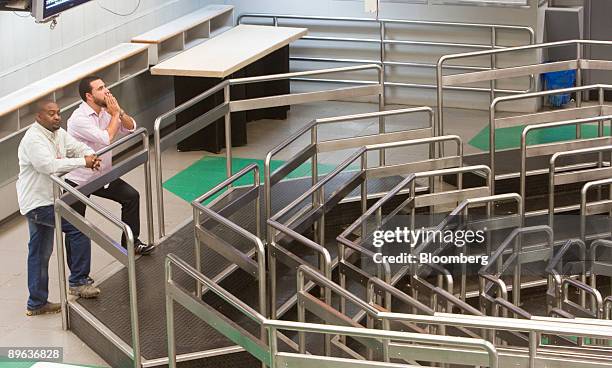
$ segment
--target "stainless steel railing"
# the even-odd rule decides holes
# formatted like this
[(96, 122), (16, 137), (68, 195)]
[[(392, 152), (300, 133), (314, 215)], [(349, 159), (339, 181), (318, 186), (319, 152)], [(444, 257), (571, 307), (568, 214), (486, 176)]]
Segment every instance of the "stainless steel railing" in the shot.
[[(61, 223), (63, 217), (121, 263), (128, 268), (129, 302), (132, 344), (131, 348), (122, 345), (118, 347), (128, 355), (132, 357), (134, 367), (141, 367), (142, 360), (140, 342), (140, 333), (138, 315), (134, 237), (130, 227), (104, 208), (90, 200), (87, 195), (104, 185), (139, 166), (144, 165), (144, 174), (146, 197), (147, 225), (149, 241), (153, 241), (152, 199), (148, 136), (146, 129), (140, 128), (129, 135), (120, 139), (95, 154), (101, 155), (121, 145), (130, 143), (136, 139), (140, 140), (142, 147), (139, 151), (126, 158), (118, 164), (114, 165), (111, 171), (84, 185), (74, 188), (57, 175), (51, 175), (54, 186), (55, 210), (55, 222), (60, 292), (60, 298), (62, 306), (62, 327), (68, 330), (69, 322), (68, 305), (66, 287), (65, 263), (64, 248)], [(121, 231), (125, 237), (127, 252), (120, 247), (109, 235), (69, 206), (77, 201), (91, 209)], [(96, 320), (93, 324), (102, 324)]]
[[(612, 136), (605, 137), (602, 122), (612, 119), (612, 115), (593, 117), (580, 119), (528, 125), (522, 130), (520, 141), (520, 193), (523, 198), (526, 198), (527, 166), (527, 159), (534, 157), (551, 155), (549, 170), (547, 170), (551, 175), (549, 179), (549, 206), (548, 210), (549, 220), (549, 226), (553, 226), (555, 212), (566, 211), (572, 208), (560, 209), (555, 210), (554, 203), (554, 189), (555, 183), (559, 184), (575, 182), (586, 175), (584, 171), (582, 174), (576, 172), (572, 173), (568, 172), (568, 168), (564, 166), (565, 172), (562, 174), (555, 174), (555, 166), (557, 158), (564, 157), (570, 155), (576, 156), (583, 152), (570, 151), (572, 150), (583, 149), (599, 145), (609, 145), (612, 141)], [(573, 140), (533, 145), (528, 145), (527, 140), (530, 133), (544, 129), (568, 126), (576, 126), (579, 131), (583, 125), (595, 122), (599, 123), (598, 135), (596, 138), (582, 139), (578, 136)], [(603, 167), (602, 158), (600, 154), (599, 160), (596, 164), (598, 169)], [(601, 170), (589, 170), (590, 175), (600, 175)], [(586, 165), (579, 166), (578, 169), (582, 168)], [(578, 209), (575, 205), (573, 209)]]
[[(281, 106), (320, 101), (327, 101), (340, 98), (375, 95), (379, 97), (379, 109), (384, 108), (384, 88), (382, 88), (382, 67), (370, 64), (358, 66), (261, 76), (226, 80), (177, 107), (157, 117), (154, 124), (155, 165), (156, 173), (158, 223), (159, 238), (166, 237), (162, 165), (162, 152), (172, 146), (224, 116), (225, 132), (226, 160), (226, 174), (228, 178), (232, 175), (231, 128), (231, 112), (243, 111), (260, 108)], [(230, 95), (230, 86), (234, 85), (288, 79), (298, 77), (336, 73), (347, 73), (366, 70), (375, 70), (379, 82), (366, 84), (356, 81), (357, 86), (302, 93), (292, 93), (269, 97), (232, 101)], [(216, 107), (174, 131), (161, 136), (161, 130), (172, 123), (172, 118), (178, 114), (220, 91), (224, 91), (224, 101)]]
[[(585, 146), (594, 146), (596, 147), (581, 148), (568, 151), (560, 151), (555, 153), (550, 157), (549, 176), (548, 210), (549, 220), (549, 226), (553, 227), (555, 213), (564, 212), (574, 210), (581, 208), (580, 204), (565, 206), (561, 208), (555, 208), (555, 195), (554, 190), (556, 185), (560, 185), (607, 179), (612, 176), (612, 169), (608, 166), (604, 164), (604, 154), (608, 152), (608, 160), (612, 152), (612, 145), (596, 146), (599, 143), (612, 143), (612, 137), (603, 138), (603, 126), (600, 130), (599, 138), (584, 140)], [(594, 154), (598, 154), (598, 161), (585, 169), (580, 167), (576, 170), (573, 170), (567, 166), (560, 166), (556, 164), (565, 158), (577, 158)], [(586, 242), (586, 222), (581, 222), (581, 233), (580, 238)], [(585, 212), (583, 218), (587, 215), (586, 192), (584, 195), (585, 203)], [(587, 184), (586, 191), (588, 191), (591, 186), (597, 187), (597, 185)], [(601, 200), (601, 190), (598, 196)]]
[[(369, 144), (384, 143), (429, 137), (435, 136), (434, 128), (434, 114), (433, 109), (426, 107), (411, 108), (325, 118), (315, 119), (282, 142), (267, 154), (264, 163), (264, 172), (265, 208), (266, 220), (272, 217), (272, 187), (283, 179), (290, 172), (311, 158), (311, 176), (312, 185), (316, 184), (319, 179), (318, 168), (318, 153), (352, 148), (356, 149)], [(319, 139), (318, 130), (320, 126), (331, 124), (341, 124), (351, 121), (362, 121), (377, 117), (379, 121), (378, 131), (376, 135), (324, 140)], [(387, 132), (384, 119), (391, 116), (398, 116), (409, 115), (427, 112), (429, 127), (392, 132)], [(295, 142), (310, 134), (310, 143), (289, 161), (275, 171), (271, 173), (271, 163), (274, 157)], [(385, 149), (380, 149), (379, 162), (381, 166), (385, 165)], [(435, 153), (431, 145), (428, 158), (433, 161)], [(270, 240), (269, 227), (266, 236)]]
[[(437, 63), (437, 103), (438, 125), (440, 134), (444, 134), (444, 90), (449, 86), (460, 85), (488, 81), (493, 84), (500, 79), (523, 77), (549, 72), (572, 69), (577, 70), (576, 81), (577, 87), (581, 87), (582, 70), (612, 70), (612, 61), (606, 60), (594, 60), (584, 59), (586, 47), (602, 46), (607, 47), (612, 46), (612, 42), (608, 41), (584, 40), (569, 40), (556, 42), (546, 43), (492, 50), (445, 55), (440, 58)], [(444, 75), (444, 65), (446, 61), (487, 56), (493, 58), (499, 55), (513, 55), (528, 51), (543, 50), (556, 47), (567, 47), (576, 46), (576, 58), (572, 60), (507, 67), (483, 71)], [(490, 97), (492, 107), (491, 112), (492, 116), (490, 121), (491, 127), (494, 121), (494, 106), (503, 99), (507, 101), (512, 96), (496, 97), (493, 91)], [(582, 95), (576, 93), (576, 107), (582, 107)], [(555, 93), (538, 92), (529, 96), (542, 96)], [(532, 79), (530, 90), (534, 90), (535, 80)], [(490, 145), (490, 152), (494, 151), (494, 140)], [(491, 129), (492, 139), (494, 139), (494, 129)], [(563, 93), (559, 89), (556, 93)]]
[[(237, 22), (239, 24), (245, 23), (245, 19), (263, 19), (270, 20), (274, 26), (279, 26), (279, 20), (286, 20), (310, 22), (314, 21), (347, 24), (353, 23), (372, 24), (378, 28), (378, 34), (376, 38), (319, 36), (303, 36), (303, 40), (330, 42), (371, 44), (378, 45), (378, 59), (370, 59), (338, 58), (328, 57), (290, 57), (290, 60), (299, 61), (341, 63), (379, 63), (385, 72), (387, 67), (406, 67), (435, 69), (437, 64), (420, 62), (389, 60), (387, 46), (421, 46), (472, 49), (500, 49), (504, 47), (498, 44), (498, 31), (514, 31), (528, 34), (528, 44), (535, 44), (535, 33), (531, 27), (496, 24), (451, 22), (414, 20), (396, 19), (380, 19), (345, 17), (305, 16), (281, 14), (264, 14), (246, 13), (239, 16)], [(490, 43), (467, 43), (392, 39), (387, 37), (386, 26), (418, 26), (436, 29), (443, 27), (457, 29), (471, 29), (482, 30), (490, 34)], [(491, 57), (491, 67), (481, 67), (470, 65), (458, 65), (446, 66), (450, 69), (466, 71), (466, 70), (485, 71), (497, 68), (497, 62), (495, 57)], [(395, 82), (384, 80), (385, 86), (436, 89), (436, 84)], [(450, 87), (450, 89), (461, 91), (469, 91), (490, 92), (490, 89), (475, 87)], [(494, 92), (501, 93), (519, 93), (524, 91), (498, 89), (493, 85)], [(322, 80), (330, 82), (343, 82), (340, 80)], [(531, 86), (535, 86), (532, 81)]]
[[(176, 367), (177, 362), (176, 353), (176, 340), (174, 324), (174, 301), (186, 307), (194, 314), (208, 323), (214, 323), (215, 328), (221, 333), (238, 343), (248, 352), (268, 366), (273, 367), (282, 366), (281, 361), (306, 362), (309, 356), (303, 354), (279, 353), (277, 342), (277, 331), (282, 330), (296, 331), (301, 335), (306, 332), (315, 333), (332, 334), (379, 340), (383, 339), (418, 343), (437, 344), (481, 348), (489, 355), (490, 367), (497, 367), (497, 355), (495, 347), (483, 340), (420, 334), (389, 331), (381, 331), (362, 328), (338, 326), (275, 320), (267, 319), (261, 314), (241, 301), (173, 254), (168, 254), (165, 263), (166, 287), (166, 314), (167, 322), (169, 367)], [(263, 340), (256, 338), (238, 326), (232, 324), (220, 314), (203, 306), (200, 301), (174, 282), (173, 276), (175, 267), (205, 285), (213, 292), (226, 302), (246, 316), (268, 330), (268, 344)], [(339, 358), (330, 357), (325, 359), (331, 362), (341, 362)], [(312, 271), (311, 277), (318, 275), (317, 271)], [(327, 278), (321, 276), (321, 281), (326, 282)]]
[[(595, 215), (608, 214), (612, 211), (612, 198), (605, 199), (601, 198), (601, 188), (607, 186), (609, 191), (612, 186), (612, 178), (606, 178), (588, 182), (582, 187), (580, 195), (580, 231), (581, 239), (585, 241), (585, 243), (593, 238), (587, 236), (587, 216)], [(590, 190), (595, 189), (599, 189), (598, 194), (598, 200), (591, 202), (589, 201), (587, 196)], [(611, 231), (609, 231), (603, 234), (595, 234), (596, 237), (610, 238)], [(594, 260), (597, 258), (591, 258)]]
[[(576, 119), (581, 119), (595, 117), (612, 114), (612, 106), (605, 104), (604, 97), (604, 92), (608, 90), (612, 89), (611, 85), (596, 84), (598, 85), (592, 85), (537, 92), (523, 94), (519, 95), (498, 97), (493, 100), (490, 107), (489, 130), (489, 164), (497, 179), (502, 179), (516, 177), (520, 176), (520, 172), (512, 173), (498, 174), (496, 170), (496, 163), (495, 159), (497, 150), (490, 148), (495, 147), (496, 141), (496, 129), (522, 126), (527, 125), (536, 125)], [(523, 100), (536, 99), (561, 93), (575, 93), (578, 95), (591, 91), (597, 91), (598, 95), (598, 104), (593, 106), (583, 106), (576, 104), (577, 108), (572, 108), (548, 111), (505, 117), (501, 118), (497, 117), (497, 106), (503, 103), (516, 102)], [(534, 170), (530, 170), (528, 174), (534, 174), (545, 173), (547, 169)], [(598, 131), (603, 136), (603, 121), (600, 121)], [(577, 138), (582, 137), (577, 127)]]

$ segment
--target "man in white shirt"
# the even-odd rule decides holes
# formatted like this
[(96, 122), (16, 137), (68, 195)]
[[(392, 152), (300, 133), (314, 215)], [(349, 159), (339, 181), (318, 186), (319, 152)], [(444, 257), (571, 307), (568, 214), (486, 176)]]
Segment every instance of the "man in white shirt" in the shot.
[[(83, 101), (68, 120), (67, 130), (70, 135), (97, 151), (109, 145), (119, 132), (126, 134), (134, 131), (136, 127), (134, 119), (124, 112), (101, 78), (96, 76), (88, 76), (79, 82), (79, 94)], [(116, 179), (91, 194), (112, 200), (121, 204), (122, 208), (121, 220), (131, 228), (134, 238), (135, 254), (148, 254), (155, 248), (151, 245), (145, 244), (139, 238), (140, 233), (139, 194), (137, 190), (121, 179)], [(102, 156), (102, 163), (99, 171), (95, 172), (85, 169), (77, 169), (65, 177), (74, 186), (86, 184), (97, 177), (108, 172), (112, 166), (112, 153), (108, 152)], [(86, 208), (82, 203), (77, 203), (72, 207), (84, 216)], [(122, 247), (126, 247), (125, 236), (122, 236)]]
[[(53, 185), (50, 175), (65, 173), (77, 168), (98, 169), (100, 162), (91, 148), (69, 136), (60, 126), (61, 122), (58, 105), (52, 101), (43, 101), (38, 104), (37, 120), (27, 131), (21, 141), (18, 150), (20, 170), (17, 186), (18, 200), (21, 213), (27, 217), (30, 236), (28, 259), (28, 281), (29, 295), (26, 314), (30, 316), (48, 313), (56, 313), (61, 309), (59, 303), (48, 303), (48, 264), (53, 249), (54, 233)], [(87, 298), (96, 297), (100, 291), (89, 282), (89, 275), (91, 255), (91, 242), (86, 236), (68, 222), (63, 219), (62, 229), (73, 250), (68, 258), (68, 263), (71, 273), (69, 280), (71, 294)]]

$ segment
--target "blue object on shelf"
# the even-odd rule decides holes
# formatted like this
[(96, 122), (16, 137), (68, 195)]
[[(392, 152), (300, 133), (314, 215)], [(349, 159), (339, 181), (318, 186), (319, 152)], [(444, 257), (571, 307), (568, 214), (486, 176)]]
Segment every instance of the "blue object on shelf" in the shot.
[[(551, 90), (574, 87), (576, 79), (576, 70), (567, 70), (563, 71), (559, 71), (555, 72), (543, 73), (544, 85), (545, 90)], [(571, 94), (567, 93), (557, 94), (548, 96), (549, 103), (555, 107), (561, 107), (571, 101)]]

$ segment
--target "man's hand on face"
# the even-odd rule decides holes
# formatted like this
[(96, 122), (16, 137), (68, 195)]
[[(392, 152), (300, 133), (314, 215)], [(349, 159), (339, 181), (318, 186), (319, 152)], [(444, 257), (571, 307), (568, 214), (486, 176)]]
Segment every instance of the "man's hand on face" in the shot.
[(121, 109), (116, 99), (112, 94), (109, 93), (105, 95), (106, 109), (109, 114), (113, 117), (118, 116), (120, 115)]
[(86, 166), (87, 168), (91, 168), (93, 170), (98, 170), (100, 166), (101, 160), (100, 158), (99, 158), (94, 154), (83, 157), (86, 159)]

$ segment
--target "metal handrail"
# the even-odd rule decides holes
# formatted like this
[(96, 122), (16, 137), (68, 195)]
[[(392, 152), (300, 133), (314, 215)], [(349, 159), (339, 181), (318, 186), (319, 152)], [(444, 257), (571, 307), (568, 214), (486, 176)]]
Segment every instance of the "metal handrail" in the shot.
[[(319, 143), (317, 129), (319, 125), (334, 123), (340, 123), (348, 121), (363, 120), (373, 118), (379, 118), (379, 133), (383, 133), (386, 131), (383, 118), (406, 114), (426, 112), (429, 116), (430, 128), (434, 127), (434, 111), (429, 107), (418, 107), (416, 108), (411, 108), (383, 111), (326, 118), (321, 118), (313, 120), (293, 134), (267, 153), (264, 163), (264, 192), (265, 212), (266, 220), (272, 218), (271, 190), (272, 186), (271, 178), (274, 173), (271, 172), (271, 162), (274, 156), (296, 141), (307, 133), (311, 134), (311, 145), (315, 146)], [(312, 160), (312, 176), (313, 186), (318, 180), (318, 162), (316, 152)], [(381, 165), (384, 164), (384, 154), (381, 154), (380, 159)], [(267, 240), (271, 234), (267, 231)]]
[[(554, 206), (555, 199), (554, 190), (556, 182), (557, 171), (556, 162), (561, 158), (568, 156), (581, 155), (593, 153), (599, 153), (599, 158), (598, 167), (592, 173), (588, 179), (597, 179), (609, 175), (603, 170), (608, 171), (608, 170), (602, 167), (602, 163), (603, 153), (608, 152), (612, 152), (612, 145), (605, 145), (607, 146), (594, 147), (579, 149), (568, 151), (555, 152), (550, 158), (549, 163), (549, 226), (553, 227), (554, 215), (557, 212)], [(586, 223), (581, 221), (581, 239), (585, 241)], [(582, 209), (582, 202), (576, 206), (573, 205), (563, 208), (563, 211), (568, 210), (572, 210), (576, 207)], [(586, 210), (586, 192), (591, 187), (588, 185), (584, 194), (585, 205), (584, 209)], [(578, 177), (571, 182), (576, 183), (580, 181), (585, 181)], [(568, 175), (565, 170), (561, 175)], [(563, 183), (568, 184), (567, 179)], [(585, 218), (584, 216), (581, 216), (581, 220)], [(587, 215), (583, 211), (581, 214)]]
[[(257, 254), (257, 275), (259, 291), (259, 305), (260, 313), (265, 316), (267, 315), (267, 295), (266, 291), (267, 287), (266, 274), (266, 254), (265, 247), (259, 236), (260, 226), (259, 195), (255, 198), (256, 203), (255, 208), (256, 213), (255, 217), (256, 235), (250, 232), (224, 217), (202, 203), (212, 196), (216, 194), (227, 187), (231, 187), (233, 183), (249, 173), (253, 172), (253, 188), (259, 192), (260, 181), (259, 168), (256, 164), (250, 164), (215, 187), (206, 193), (197, 198), (191, 203), (194, 210), (194, 226), (198, 227), (201, 223), (200, 213), (202, 213), (253, 243)], [(201, 258), (200, 245), (196, 238), (194, 253), (196, 270), (201, 273)], [(202, 286), (199, 282), (196, 282), (196, 295), (201, 297)]]
[[(582, 124), (586, 124), (596, 122), (603, 122), (612, 119), (612, 115), (605, 115), (588, 118), (538, 124), (536, 125), (527, 125), (522, 131), (520, 139), (520, 194), (524, 199), (526, 196), (526, 188), (527, 174), (526, 162), (528, 155), (527, 151), (534, 148), (550, 146), (552, 144), (543, 144), (530, 147), (527, 144), (527, 137), (530, 132), (539, 130), (564, 126), (573, 125), (580, 129)], [(589, 151), (577, 150), (572, 151), (558, 152), (553, 153), (550, 159), (549, 172), (549, 225), (553, 227), (554, 209), (554, 193), (555, 163), (556, 159), (565, 155), (586, 153)], [(601, 126), (599, 138), (603, 138), (603, 128)], [(554, 143), (555, 146), (564, 143)], [(579, 139), (578, 137), (573, 140)]]
[[(306, 266), (300, 266), (297, 279), (298, 291), (304, 291), (305, 282), (304, 277), (305, 275), (314, 280), (320, 285), (331, 291), (332, 290), (358, 306), (370, 316), (384, 321), (395, 320), (400, 320), (385, 318), (385, 313), (377, 309), (369, 302), (364, 301), (314, 270)], [(432, 343), (435, 339), (439, 343), (462, 346), (479, 347), (483, 348), (488, 352), (489, 358), (489, 367), (498, 367), (498, 359), (496, 349), (490, 342), (483, 340), (459, 337), (430, 335), (404, 332), (404, 334), (411, 336), (423, 336), (425, 340), (410, 340), (416, 342), (423, 342)], [(384, 327), (385, 331), (379, 331), (368, 328), (368, 331), (378, 332), (380, 337), (384, 337), (384, 341), (388, 341), (396, 336), (397, 332), (391, 331), (387, 323)], [(303, 332), (315, 332), (306, 330), (295, 330), (299, 332), (299, 337), (301, 353), (305, 353), (305, 349), (304, 344), (305, 340)], [(383, 356), (384, 361), (389, 362), (389, 342), (383, 343)], [(298, 322), (303, 323), (305, 316), (305, 310), (303, 304), (298, 312)], [(330, 329), (341, 328), (341, 326), (334, 326)], [(373, 292), (369, 291), (368, 295), (372, 296)], [(368, 286), (368, 290), (371, 290), (372, 286)], [(331, 329), (329, 333), (334, 333)], [(378, 283), (374, 281), (373, 285)], [(432, 316), (436, 314), (431, 313)]]
[[(465, 80), (468, 83), (478, 80), (489, 80), (493, 87), (500, 76), (494, 74), (499, 74), (499, 70), (507, 69), (511, 71), (511, 75), (501, 77), (509, 77), (530, 76), (530, 91), (535, 90), (535, 80), (532, 74), (546, 71), (561, 70), (565, 70), (561, 66), (577, 70), (577, 87), (581, 86), (582, 69), (596, 69), (601, 68), (606, 70), (611, 68), (606, 61), (597, 63), (592, 67), (588, 64), (583, 66), (582, 58), (584, 45), (602, 45), (612, 46), (612, 42), (608, 41), (586, 40), (570, 40), (555, 42), (529, 45), (482, 51), (445, 55), (440, 58), (437, 63), (436, 73), (437, 87), (437, 99), (438, 127), (440, 134), (444, 134), (444, 97), (443, 92), (445, 87), (443, 70), (444, 64), (447, 60), (452, 60), (482, 56), (489, 56), (494, 61), (497, 55), (532, 50), (537, 50), (563, 46), (576, 46), (577, 53), (576, 58), (572, 61), (557, 62), (558, 66), (552, 66), (541, 63), (524, 66), (505, 68), (475, 73), (492, 73), (491, 77), (477, 79), (475, 80)], [(496, 99), (493, 88), (491, 90), (490, 100), (492, 105)], [(582, 102), (581, 94), (577, 94), (576, 104), (580, 107)], [(463, 75), (452, 75), (454, 79), (463, 78)], [(495, 151), (495, 146), (491, 143), (489, 151)], [(494, 137), (494, 129), (490, 129), (492, 130), (490, 134)], [(491, 119), (490, 124), (493, 124), (494, 119)], [(491, 114), (494, 114), (492, 107)], [(465, 76), (470, 75), (467, 72)], [(571, 65), (567, 63), (575, 63)]]
[[(499, 267), (495, 277), (499, 278), (499, 276), (506, 269), (501, 269), (501, 262), (498, 262), (498, 259), (507, 253), (507, 248), (514, 242), (512, 254), (515, 258), (514, 262), (513, 283), (512, 287), (513, 293), (513, 304), (517, 306), (520, 305), (521, 274), (521, 267), (520, 256), (523, 252), (523, 244), (522, 239), (523, 235), (533, 233), (545, 233), (547, 238), (546, 245), (550, 253), (549, 260), (553, 255), (553, 231), (549, 226), (541, 225), (536, 226), (523, 227), (513, 230), (491, 256), (487, 264), (477, 272), (480, 278), (487, 274), (494, 275), (489, 269), (495, 266)], [(486, 286), (482, 285), (484, 290)], [(551, 282), (549, 278), (549, 283)]]
[[(535, 92), (519, 95), (498, 97), (493, 100), (490, 107), (489, 130), (490, 130), (489, 143), (490, 148), (495, 147), (496, 125), (496, 109), (497, 105), (504, 102), (521, 100), (549, 96), (561, 93), (575, 93), (579, 96), (584, 92), (594, 90), (598, 90), (599, 96), (599, 105), (603, 107), (604, 101), (604, 91), (612, 90), (612, 85), (600, 84), (596, 84), (594, 85), (582, 86), (552, 90)], [(495, 149), (489, 149), (489, 164), (495, 173)], [(551, 113), (553, 114), (560, 114), (564, 112), (561, 109), (560, 111)], [(580, 137), (580, 132), (577, 126), (577, 137)], [(602, 110), (596, 113), (598, 114), (602, 114)], [(550, 112), (546, 112), (542, 114), (550, 114)], [(563, 118), (560, 120), (567, 120), (567, 118)], [(600, 135), (603, 135), (601, 130), (600, 128)], [(537, 113), (533, 115), (539, 115)]]
[[(129, 301), (132, 344), (132, 351), (133, 363), (135, 367), (141, 367), (142, 358), (141, 353), (137, 298), (135, 254), (134, 236), (130, 227), (114, 215), (79, 191), (79, 187), (74, 187), (65, 182), (62, 178), (65, 174), (57, 175), (50, 175), (53, 184), (55, 220), (55, 234), (57, 245), (58, 271), (59, 276), (60, 298), (62, 309), (62, 326), (65, 331), (68, 327), (69, 320), (68, 313), (65, 268), (64, 243), (62, 233), (62, 217), (60, 211), (69, 213), (74, 219), (82, 221), (84, 225), (89, 226), (86, 219), (66, 204), (64, 200), (65, 196), (73, 196), (78, 201), (94, 211), (122, 231), (125, 238), (127, 251), (127, 260), (119, 260), (127, 265), (128, 271)], [(142, 164), (144, 165), (147, 216), (150, 241), (153, 242), (153, 231), (151, 183), (149, 159), (149, 147), (147, 129), (141, 127), (129, 135), (119, 139), (95, 154), (101, 155), (136, 138), (140, 138), (145, 156), (145, 162), (137, 162), (136, 166), (129, 168), (131, 169)], [(100, 177), (87, 185), (93, 185), (106, 176)], [(90, 230), (97, 232), (92, 226)], [(73, 224), (77, 229), (79, 224)], [(110, 253), (116, 257), (115, 253)], [(63, 190), (66, 194), (62, 195)], [(103, 249), (107, 250), (103, 245)]]
[[(232, 111), (242, 111), (248, 108), (243, 107), (234, 107), (237, 102), (252, 102), (248, 109), (254, 109), (264, 104), (258, 98), (252, 99), (232, 101), (230, 94), (230, 86), (234, 85), (278, 80), (283, 79), (291, 79), (298, 76), (348, 72), (363, 70), (376, 70), (380, 89), (376, 94), (379, 98), (379, 109), (384, 108), (384, 90), (382, 86), (382, 68), (378, 65), (370, 64), (353, 67), (327, 69), (262, 76), (232, 79), (226, 80), (207, 90), (188, 101), (157, 117), (154, 123), (155, 165), (156, 171), (158, 221), (158, 230), (160, 239), (166, 237), (163, 186), (162, 163), (162, 140), (175, 139), (179, 132), (188, 136), (224, 116), (226, 157), (226, 176), (230, 177), (232, 173), (231, 115)], [(224, 101), (211, 110), (192, 121), (201, 120), (196, 127), (189, 127), (183, 130), (176, 130), (167, 134), (161, 139), (161, 130), (169, 124), (163, 122), (220, 91), (224, 92)], [(309, 101), (318, 101), (327, 100), (326, 96), (323, 98), (316, 96)], [(358, 81), (354, 82), (358, 84), (365, 84)], [(358, 88), (370, 87), (366, 85)]]
[[(290, 57), (290, 60), (321, 62), (360, 63), (370, 63), (375, 62), (381, 65), (384, 69), (388, 66), (396, 66), (435, 68), (436, 64), (413, 62), (403, 62), (387, 60), (386, 45), (408, 45), (433, 46), (485, 49), (497, 49), (503, 47), (497, 44), (497, 30), (506, 30), (527, 32), (529, 37), (529, 44), (535, 44), (535, 33), (532, 27), (496, 24), (433, 21), (392, 19), (380, 19), (344, 17), (306, 16), (276, 14), (246, 13), (238, 17), (237, 24), (243, 23), (243, 18), (262, 18), (271, 19), (274, 26), (278, 26), (280, 19), (306, 20), (343, 22), (378, 23), (378, 38), (304, 36), (304, 40), (378, 44), (379, 51), (378, 60), (366, 60), (339, 58), (307, 57)], [(488, 29), (490, 33), (490, 44), (444, 42), (388, 39), (386, 35), (386, 24), (400, 24), (426, 26)], [(384, 85), (389, 86), (394, 86), (415, 88), (436, 88), (435, 84), (408, 83), (402, 82), (390, 82), (385, 80)], [(450, 66), (450, 68), (461, 70), (487, 70), (496, 69), (496, 61), (493, 57), (490, 68), (459, 65)], [(452, 87), (448, 89), (463, 91), (472, 91), (489, 92), (489, 89), (473, 87)], [(506, 93), (519, 93), (524, 91), (496, 89), (494, 85), (495, 92)], [(333, 80), (324, 80), (328, 82), (341, 83), (345, 81)]]
[[(586, 240), (586, 226), (587, 208), (590, 206), (587, 202), (587, 195), (589, 190), (594, 187), (601, 187), (605, 185), (612, 186), (612, 178), (607, 179), (603, 179), (587, 182), (581, 189), (580, 215), (581, 221), (580, 225), (581, 233), (581, 239)], [(612, 208), (612, 204), (609, 199), (602, 204), (607, 204), (607, 208)]]

